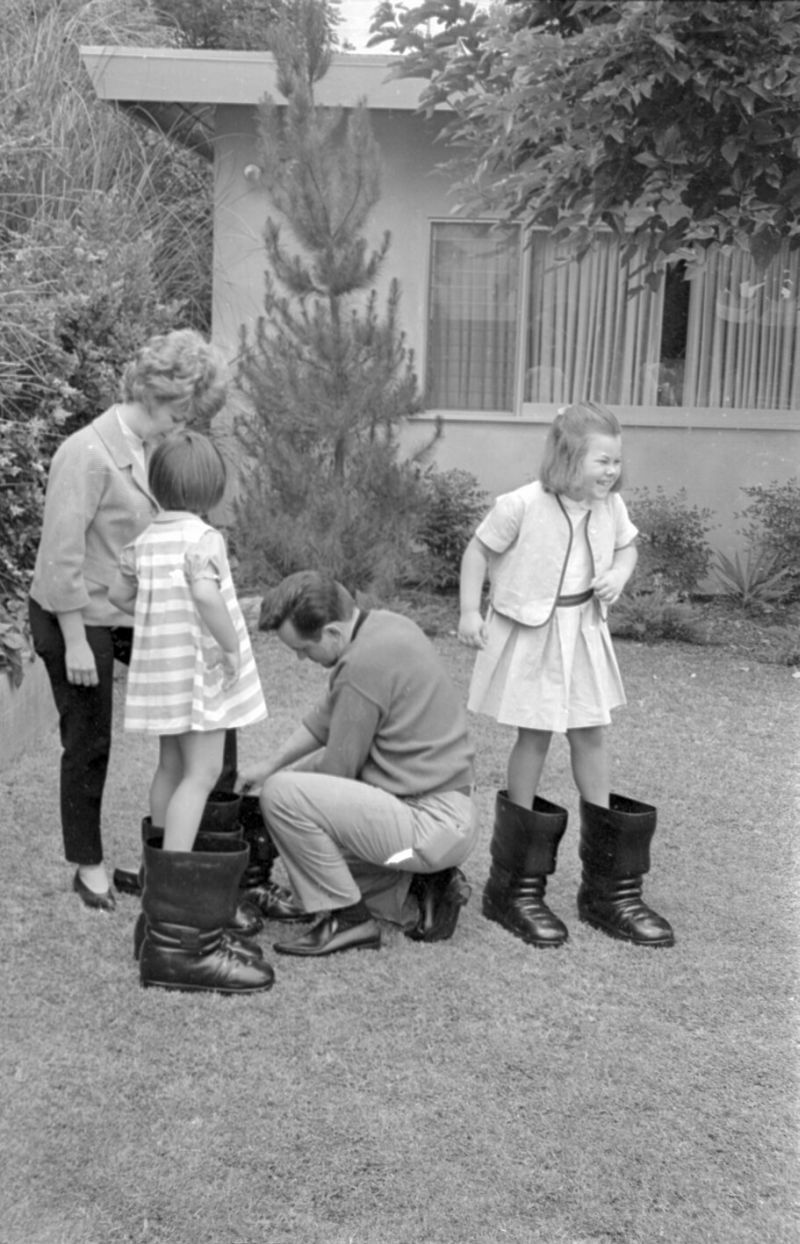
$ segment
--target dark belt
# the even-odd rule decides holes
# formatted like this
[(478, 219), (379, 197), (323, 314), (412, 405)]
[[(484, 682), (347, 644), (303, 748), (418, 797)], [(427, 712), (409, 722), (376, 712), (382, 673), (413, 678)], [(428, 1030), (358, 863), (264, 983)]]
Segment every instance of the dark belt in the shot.
[(589, 588), (585, 592), (568, 595), (558, 596), (556, 602), (556, 607), (562, 607), (577, 606), (587, 602), (592, 598), (594, 594), (593, 589)]

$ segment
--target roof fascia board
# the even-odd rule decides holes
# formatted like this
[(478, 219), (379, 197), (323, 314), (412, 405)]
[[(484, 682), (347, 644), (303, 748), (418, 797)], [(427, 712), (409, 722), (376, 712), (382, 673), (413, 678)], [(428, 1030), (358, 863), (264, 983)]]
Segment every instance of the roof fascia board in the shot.
[[(109, 101), (256, 105), (266, 93), (278, 96), (275, 60), (270, 53), (193, 49), (82, 46), (79, 51), (98, 98)], [(351, 106), (363, 98), (371, 109), (417, 111), (426, 79), (392, 77), (392, 67), (400, 58), (383, 55), (336, 53), (327, 74), (315, 85), (315, 101), (321, 106)]]

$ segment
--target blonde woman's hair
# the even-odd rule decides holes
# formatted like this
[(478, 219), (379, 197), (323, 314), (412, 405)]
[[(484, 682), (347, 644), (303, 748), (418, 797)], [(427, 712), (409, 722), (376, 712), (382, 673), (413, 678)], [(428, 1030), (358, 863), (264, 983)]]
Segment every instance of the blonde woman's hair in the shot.
[[(557, 494), (570, 492), (579, 482), (589, 439), (592, 435), (604, 435), (612, 437), (621, 437), (621, 426), (613, 412), (602, 405), (587, 401), (583, 401), (561, 407), (548, 432), (539, 477), (545, 491)], [(622, 477), (621, 472), (611, 491), (616, 491), (621, 487)]]
[(155, 404), (174, 404), (187, 422), (206, 427), (227, 402), (229, 378), (225, 363), (218, 351), (199, 333), (189, 328), (151, 337), (140, 349), (124, 370), (121, 383), (121, 400), (140, 402), (150, 412)]

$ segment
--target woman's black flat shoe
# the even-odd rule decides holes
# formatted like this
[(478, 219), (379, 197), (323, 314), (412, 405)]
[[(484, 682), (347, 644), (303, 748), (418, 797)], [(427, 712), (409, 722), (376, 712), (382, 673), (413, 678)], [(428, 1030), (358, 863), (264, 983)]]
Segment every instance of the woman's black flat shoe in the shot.
[(76, 871), (73, 881), (73, 889), (79, 896), (86, 907), (96, 910), (114, 911), (116, 907), (116, 900), (110, 890), (100, 893), (95, 892), (85, 885), (80, 876), (80, 871)]

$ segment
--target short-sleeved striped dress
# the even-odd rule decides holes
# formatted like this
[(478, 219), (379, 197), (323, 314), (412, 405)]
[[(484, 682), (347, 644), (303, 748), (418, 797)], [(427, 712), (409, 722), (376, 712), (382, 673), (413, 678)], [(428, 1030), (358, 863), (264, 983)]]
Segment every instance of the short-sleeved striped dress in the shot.
[[(135, 579), (137, 585), (132, 656), (129, 669), (124, 719), (124, 729), (164, 735), (211, 731), (251, 725), (267, 717), (267, 712), (247, 629), (236, 595), (222, 535), (200, 518), (187, 512), (162, 512), (139, 537), (122, 551), (120, 567), (124, 576)], [(241, 665), (238, 679), (228, 690), (223, 690), (219, 647), (203, 623), (190, 592), (191, 580), (210, 577), (217, 583), (239, 639)]]

